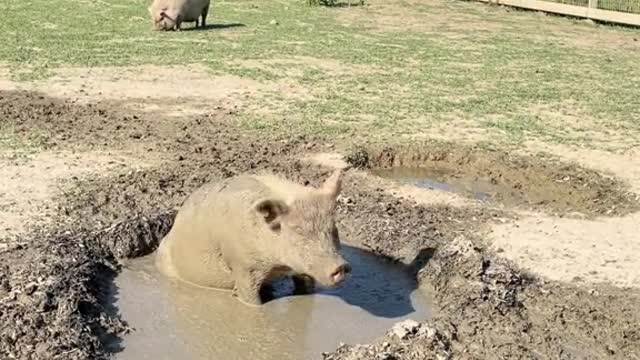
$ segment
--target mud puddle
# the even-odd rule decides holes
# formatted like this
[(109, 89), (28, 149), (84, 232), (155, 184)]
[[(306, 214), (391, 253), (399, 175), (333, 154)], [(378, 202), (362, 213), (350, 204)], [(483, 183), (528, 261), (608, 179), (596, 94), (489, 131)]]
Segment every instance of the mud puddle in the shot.
[[(423, 319), (431, 317), (429, 301), (403, 266), (389, 263), (363, 250), (344, 246), (343, 253), (353, 266), (353, 275), (340, 290), (322, 290), (313, 295), (278, 297), (260, 307), (249, 307), (232, 298), (230, 292), (199, 288), (166, 279), (157, 273), (153, 265), (153, 255), (131, 261), (115, 281), (112, 300), (122, 316), (135, 330), (124, 337), (121, 343), (111, 345), (117, 359), (255, 359), (318, 359), (322, 352), (333, 351), (341, 342), (354, 343), (367, 342), (385, 334), (393, 324), (406, 318)], [(282, 295), (292, 290), (287, 282), (277, 284), (276, 295)]]
[(377, 175), (424, 187), (459, 193), (471, 198), (490, 201), (503, 206), (546, 211), (556, 215), (579, 213), (589, 216), (613, 216), (624, 215), (638, 211), (640, 204), (629, 190), (629, 185), (609, 175), (549, 157), (517, 156), (506, 152), (456, 146), (432, 144), (414, 148), (356, 149), (346, 157), (347, 163), (358, 168), (365, 168)]
[(399, 168), (383, 169), (376, 169), (371, 171), (372, 174), (380, 177), (390, 179), (402, 183), (428, 189), (461, 194), (467, 197), (486, 202), (492, 200), (498, 192), (505, 192), (506, 189), (502, 189), (492, 184), (488, 181), (479, 180), (475, 180), (467, 178), (457, 178), (452, 176), (445, 171), (440, 171), (435, 169), (400, 167)]

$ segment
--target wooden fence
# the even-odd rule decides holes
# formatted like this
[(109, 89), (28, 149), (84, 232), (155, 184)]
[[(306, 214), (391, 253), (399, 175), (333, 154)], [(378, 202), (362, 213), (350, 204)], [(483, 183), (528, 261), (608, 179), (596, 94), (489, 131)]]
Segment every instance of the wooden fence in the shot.
[(542, 0), (476, 0), (483, 2), (510, 6), (565, 15), (615, 23), (630, 25), (640, 27), (640, 0), (550, 0), (546, 1)]

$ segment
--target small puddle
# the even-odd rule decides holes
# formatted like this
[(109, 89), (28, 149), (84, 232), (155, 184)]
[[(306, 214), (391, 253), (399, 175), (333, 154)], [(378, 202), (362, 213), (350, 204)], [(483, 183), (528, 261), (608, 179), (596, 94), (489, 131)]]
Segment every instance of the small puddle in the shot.
[(481, 179), (472, 179), (452, 176), (450, 172), (442, 170), (416, 167), (396, 167), (388, 169), (375, 169), (371, 170), (371, 174), (381, 177), (397, 181), (401, 183), (429, 189), (462, 194), (477, 200), (484, 201), (491, 201), (494, 197), (496, 192), (500, 191), (499, 187)]
[[(353, 266), (352, 276), (341, 289), (321, 291), (312, 295), (280, 297), (259, 307), (249, 307), (232, 298), (229, 292), (199, 288), (163, 278), (155, 269), (152, 256), (133, 260), (116, 279), (112, 291), (113, 302), (129, 325), (135, 329), (118, 344), (113, 344), (116, 360), (151, 359), (296, 359), (319, 359), (323, 351), (333, 351), (341, 343), (358, 343), (369, 342), (382, 335), (395, 323), (407, 318), (422, 320), (431, 318), (431, 311), (425, 295), (403, 265), (391, 264), (361, 249), (343, 245), (343, 255)], [(286, 282), (278, 285), (277, 292), (286, 292), (289, 287)]]

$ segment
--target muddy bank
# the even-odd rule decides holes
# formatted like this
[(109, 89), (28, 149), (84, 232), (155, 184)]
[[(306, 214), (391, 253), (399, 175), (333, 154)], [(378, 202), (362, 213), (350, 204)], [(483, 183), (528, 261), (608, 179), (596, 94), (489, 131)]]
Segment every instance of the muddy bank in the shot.
[[(38, 136), (42, 145), (56, 149), (102, 149), (125, 148), (161, 157), (161, 165), (152, 169), (116, 172), (93, 178), (74, 180), (58, 198), (54, 229), (36, 229), (0, 254), (0, 357), (32, 359), (108, 359), (105, 344), (127, 331), (126, 320), (118, 318), (104, 301), (106, 290), (119, 270), (120, 260), (149, 254), (171, 225), (175, 209), (191, 191), (205, 182), (247, 172), (270, 170), (302, 183), (318, 185), (331, 170), (298, 161), (302, 154), (327, 148), (323, 139), (249, 134), (236, 128), (224, 106), (214, 113), (191, 118), (169, 119), (142, 114), (122, 114), (115, 104), (76, 105), (27, 93), (1, 93), (0, 114), (14, 126), (18, 137)], [(481, 236), (488, 222), (510, 220), (509, 211), (478, 207), (426, 206), (392, 196), (348, 171), (338, 211), (338, 226), (343, 240), (366, 248), (383, 257), (407, 264), (424, 286), (431, 286), (438, 316), (422, 328), (414, 327), (402, 341), (392, 336), (373, 344), (357, 347), (345, 346), (327, 357), (333, 359), (422, 359), (446, 356), (473, 358), (629, 358), (640, 357), (640, 295), (636, 292), (600, 286), (591, 290), (541, 280), (528, 276), (486, 249)], [(621, 201), (613, 183), (603, 177), (585, 187), (588, 194), (571, 203), (596, 213), (608, 211), (609, 207), (586, 207), (587, 199), (600, 199), (598, 203), (609, 204)], [(560, 173), (553, 163), (544, 164), (552, 174)], [(560, 187), (558, 194), (567, 194), (569, 188)]]
[[(640, 356), (639, 293), (634, 290), (602, 286), (589, 289), (575, 287), (554, 282), (546, 282), (521, 272), (510, 263), (487, 250), (477, 230), (482, 227), (476, 224), (474, 229), (459, 229), (448, 227), (444, 236), (420, 235), (425, 233), (419, 230), (408, 236), (401, 236), (435, 221), (425, 216), (420, 212), (442, 212), (443, 208), (429, 208), (379, 195), (378, 202), (381, 206), (371, 204), (360, 211), (352, 211), (349, 218), (365, 226), (380, 222), (386, 225), (369, 233), (367, 245), (381, 255), (398, 258), (411, 249), (422, 256), (417, 275), (421, 283), (432, 287), (438, 314), (427, 326), (433, 327), (439, 335), (436, 342), (424, 332), (402, 341), (391, 336), (374, 345), (354, 348), (346, 346), (333, 355), (327, 355), (329, 359), (369, 359), (391, 355), (390, 359), (413, 359), (436, 358), (442, 349), (453, 357), (490, 358), (564, 358), (568, 359), (633, 358)], [(384, 222), (390, 217), (386, 209), (392, 204), (398, 221)], [(481, 224), (487, 220), (474, 214)], [(464, 223), (473, 227), (473, 222), (466, 219)]]
[(109, 339), (127, 331), (126, 325), (118, 316), (112, 316), (103, 300), (109, 285), (117, 273), (119, 266), (117, 259), (144, 255), (155, 249), (160, 238), (167, 232), (173, 220), (174, 213), (170, 211), (157, 214), (150, 218), (144, 217), (134, 218), (99, 231), (67, 232), (60, 234), (48, 234), (44, 232), (0, 255), (2, 270), (0, 274), (0, 356), (7, 359), (101, 359), (109, 356), (104, 349)]
[[(347, 157), (348, 162), (356, 167), (374, 170), (374, 173), (392, 178), (418, 180), (422, 177), (432, 187), (452, 191), (460, 192), (469, 197), (488, 201), (508, 207), (517, 207), (529, 210), (545, 211), (560, 216), (578, 213), (588, 216), (604, 215), (609, 216), (625, 215), (640, 210), (640, 203), (637, 195), (630, 193), (628, 185), (610, 176), (573, 164), (564, 163), (552, 158), (535, 158), (518, 156), (505, 152), (466, 147), (455, 147), (443, 144), (426, 144), (409, 148), (359, 148), (352, 151)], [(465, 188), (470, 191), (459, 191)]]
[(546, 283), (521, 273), (502, 260), (487, 253), (466, 239), (461, 238), (439, 250), (420, 273), (420, 278), (434, 286), (440, 313), (431, 321), (424, 323), (401, 339), (393, 332), (372, 344), (343, 346), (330, 354), (325, 354), (325, 359), (433, 359), (466, 358), (491, 359), (520, 358), (599, 359), (627, 359), (640, 357), (640, 349), (637, 344), (640, 339), (640, 327), (638, 323), (638, 293), (612, 288), (583, 289), (550, 282)]

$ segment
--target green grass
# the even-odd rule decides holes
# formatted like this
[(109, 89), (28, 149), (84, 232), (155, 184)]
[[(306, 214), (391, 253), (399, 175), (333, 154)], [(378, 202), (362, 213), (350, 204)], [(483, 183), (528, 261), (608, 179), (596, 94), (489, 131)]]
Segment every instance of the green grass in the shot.
[[(517, 143), (534, 137), (556, 142), (591, 144), (582, 127), (601, 134), (620, 133), (625, 147), (640, 143), (640, 51), (638, 47), (619, 50), (614, 46), (591, 46), (568, 40), (562, 36), (578, 31), (589, 37), (633, 42), (640, 32), (632, 29), (596, 27), (557, 17), (543, 17), (527, 12), (516, 13), (476, 3), (428, 1), (416, 5), (394, 0), (392, 9), (412, 18), (418, 23), (456, 16), (478, 23), (479, 32), (454, 19), (440, 28), (376, 28), (374, 19), (388, 15), (389, 2), (368, 7), (332, 8), (307, 6), (305, 1), (253, 1), (213, 2), (210, 22), (217, 24), (243, 24), (202, 31), (185, 31), (181, 33), (151, 32), (145, 0), (30, 0), (4, 0), (10, 14), (0, 25), (0, 62), (7, 64), (18, 81), (48, 77), (55, 68), (63, 66), (108, 66), (199, 63), (207, 66), (216, 74), (232, 74), (267, 82), (286, 79), (308, 89), (309, 97), (294, 100), (276, 91), (254, 99), (256, 106), (271, 109), (271, 116), (259, 115), (246, 111), (238, 116), (240, 123), (249, 129), (326, 134), (347, 139), (370, 137), (397, 139), (402, 135), (429, 134), (435, 126), (449, 123), (453, 118), (472, 122), (496, 135), (491, 141)], [(368, 68), (372, 70), (334, 73), (312, 64), (277, 65), (252, 68), (239, 64), (241, 60), (285, 59), (294, 55), (336, 61), (346, 68)], [(567, 107), (572, 109), (573, 122), (565, 123)], [(339, 17), (349, 14), (357, 20), (343, 23)], [(298, 75), (286, 75), (286, 70), (298, 70)], [(272, 19), (278, 20), (278, 25), (270, 25)]]

